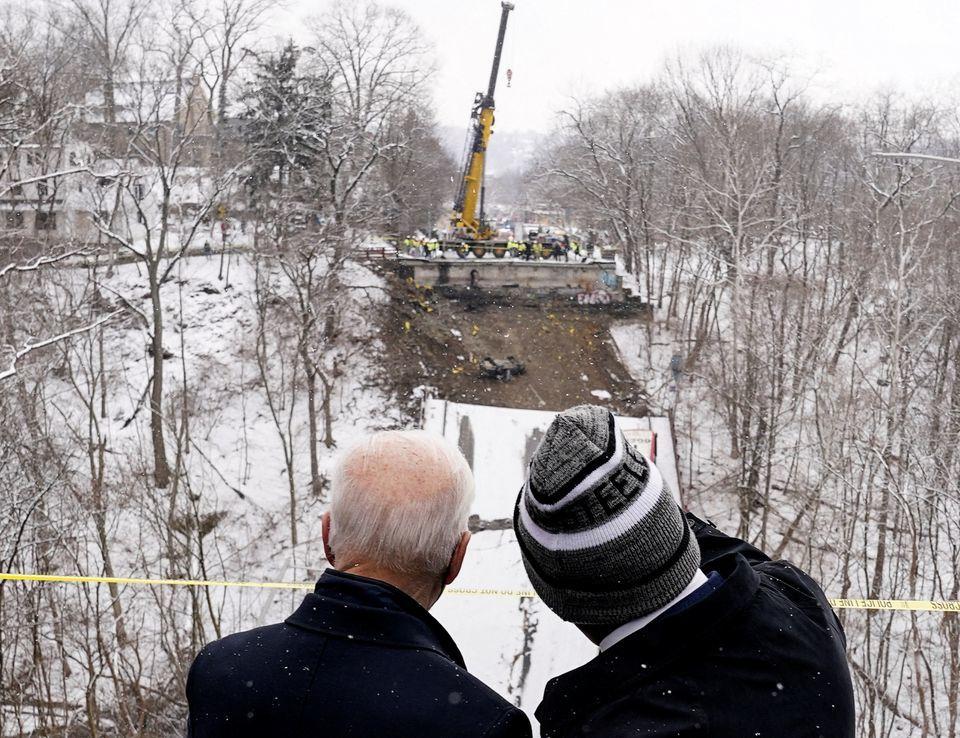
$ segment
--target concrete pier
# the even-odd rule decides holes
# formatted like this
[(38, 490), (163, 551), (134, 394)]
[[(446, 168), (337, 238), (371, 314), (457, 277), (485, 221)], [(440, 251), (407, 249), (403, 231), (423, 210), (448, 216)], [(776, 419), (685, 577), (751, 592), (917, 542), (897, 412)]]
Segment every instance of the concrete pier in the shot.
[(454, 258), (431, 259), (399, 256), (401, 271), (414, 279), (417, 284), (455, 291), (468, 288), (515, 291), (519, 293), (546, 293), (574, 298), (582, 305), (599, 305), (625, 301), (625, 295), (621, 277), (617, 275), (615, 261), (599, 260), (562, 262), (542, 260)]

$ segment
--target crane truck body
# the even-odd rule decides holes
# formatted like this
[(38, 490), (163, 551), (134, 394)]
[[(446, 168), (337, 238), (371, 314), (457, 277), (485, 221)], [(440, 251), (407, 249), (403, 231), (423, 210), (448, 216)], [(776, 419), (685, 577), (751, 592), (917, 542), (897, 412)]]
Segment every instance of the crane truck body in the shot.
[(444, 244), (456, 247), (461, 254), (470, 248), (475, 253), (485, 245), (493, 246), (497, 231), (485, 220), (484, 207), (484, 187), (485, 159), (494, 123), (494, 98), (508, 16), (514, 5), (510, 2), (501, 2), (502, 9), (492, 68), (486, 93), (477, 92), (471, 115), (470, 145), (467, 152), (451, 219), (451, 243)]

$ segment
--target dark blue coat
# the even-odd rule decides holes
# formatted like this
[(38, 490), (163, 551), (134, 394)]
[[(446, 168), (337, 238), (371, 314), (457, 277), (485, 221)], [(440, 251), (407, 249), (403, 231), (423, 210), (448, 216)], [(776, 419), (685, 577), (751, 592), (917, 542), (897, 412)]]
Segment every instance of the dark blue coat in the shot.
[(643, 737), (780, 738), (852, 738), (854, 734), (854, 701), (842, 628), (819, 586), (803, 572), (787, 562), (775, 562), (745, 542), (719, 533), (713, 526), (688, 515), (702, 553), (702, 570), (717, 572), (725, 579), (713, 593), (687, 608), (664, 615), (606, 650), (587, 664), (550, 681), (536, 714), (545, 738), (574, 736)]
[(187, 683), (190, 738), (314, 738), (398, 736), (441, 738), (445, 736), (520, 738), (532, 735), (527, 717), (466, 671), (460, 651), (442, 626), (417, 602), (390, 584), (328, 569), (295, 613), (282, 623), (236, 634), (207, 645), (195, 659)]

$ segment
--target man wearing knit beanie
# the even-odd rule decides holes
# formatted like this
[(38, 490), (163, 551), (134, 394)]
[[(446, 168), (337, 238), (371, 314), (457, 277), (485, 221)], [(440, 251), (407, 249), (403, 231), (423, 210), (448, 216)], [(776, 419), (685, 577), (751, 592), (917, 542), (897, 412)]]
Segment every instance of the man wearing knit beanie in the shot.
[(586, 665), (550, 680), (536, 714), (544, 737), (595, 735), (692, 736), (825, 736), (845, 738), (854, 736), (853, 696), (843, 631), (822, 590), (808, 575), (787, 562), (774, 561), (744, 541), (724, 535), (710, 524), (681, 511), (656, 467), (627, 441), (612, 413), (598, 406), (576, 406), (556, 416), (531, 461), (515, 510), (514, 525), (524, 565), (535, 589), (546, 605), (600, 646), (600, 654)]

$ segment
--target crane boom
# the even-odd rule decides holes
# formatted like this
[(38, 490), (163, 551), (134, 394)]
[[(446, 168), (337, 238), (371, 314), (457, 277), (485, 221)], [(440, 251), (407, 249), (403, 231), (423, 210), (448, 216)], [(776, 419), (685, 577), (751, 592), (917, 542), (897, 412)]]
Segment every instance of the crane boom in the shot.
[(485, 164), (485, 155), (494, 124), (494, 95), (509, 12), (515, 8), (512, 2), (501, 2), (502, 10), (492, 69), (486, 94), (478, 92), (475, 98), (471, 117), (473, 130), (472, 141), (465, 164), (451, 220), (454, 232), (459, 237), (469, 239), (487, 239), (493, 236), (492, 230), (483, 220), (483, 184)]

